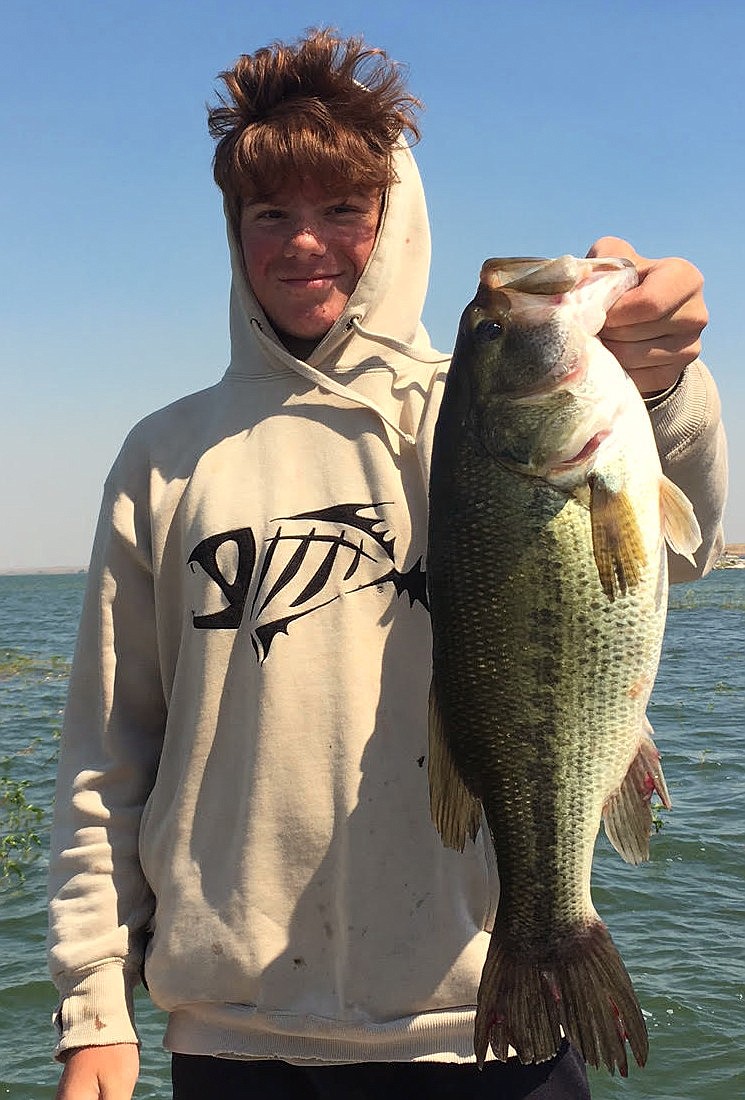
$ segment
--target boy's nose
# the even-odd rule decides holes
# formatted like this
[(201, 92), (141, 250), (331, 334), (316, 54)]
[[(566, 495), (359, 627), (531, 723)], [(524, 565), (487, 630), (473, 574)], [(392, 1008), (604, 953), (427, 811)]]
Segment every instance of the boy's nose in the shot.
[(306, 223), (293, 229), (288, 238), (285, 250), (287, 255), (292, 255), (302, 252), (309, 252), (321, 255), (325, 253), (326, 247), (323, 236), (317, 228)]

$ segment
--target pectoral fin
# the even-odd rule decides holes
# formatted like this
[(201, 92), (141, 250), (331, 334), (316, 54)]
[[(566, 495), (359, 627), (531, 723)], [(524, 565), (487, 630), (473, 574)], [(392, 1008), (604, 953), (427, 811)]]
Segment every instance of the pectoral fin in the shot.
[(457, 769), (447, 742), (433, 680), (430, 688), (429, 703), (429, 756), (428, 765), (431, 813), (433, 821), (445, 845), (463, 852), (467, 836), (475, 841), (481, 822), (481, 803), (467, 788)]
[(643, 569), (647, 562), (646, 552), (634, 509), (624, 489), (609, 486), (600, 473), (596, 473), (589, 479), (590, 491), (590, 510), (593, 551), (602, 588), (612, 602), (619, 595), (624, 595), (639, 582)]
[(671, 809), (671, 801), (660, 763), (659, 753), (652, 739), (652, 728), (645, 717), (643, 739), (620, 788), (608, 801), (603, 811), (603, 819), (606, 833), (614, 847), (626, 862), (637, 864), (649, 858), (649, 840), (652, 830), (652, 818), (651, 799), (654, 792), (658, 794), (665, 808)]
[(693, 555), (702, 542), (701, 531), (690, 501), (682, 490), (669, 479), (663, 475), (660, 490), (662, 519), (664, 536), (671, 549), (688, 560), (692, 565), (696, 565)]

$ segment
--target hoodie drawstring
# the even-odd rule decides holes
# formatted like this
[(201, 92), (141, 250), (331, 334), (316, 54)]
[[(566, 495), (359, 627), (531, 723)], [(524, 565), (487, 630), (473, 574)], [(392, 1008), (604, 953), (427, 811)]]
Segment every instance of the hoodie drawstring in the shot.
[(357, 317), (353, 316), (348, 323), (348, 328), (353, 329), (360, 336), (387, 347), (413, 360), (432, 364), (448, 362), (451, 355), (442, 355), (438, 353), (428, 355), (415, 349), (413, 345), (407, 344), (392, 337), (367, 330), (363, 328)]
[[(261, 325), (256, 318), (251, 318), (251, 324), (258, 340), (273, 357), (280, 351), (283, 359), (292, 370), (321, 389), (356, 405), (366, 407), (372, 412), (401, 439), (413, 447), (416, 442), (415, 437), (404, 431), (373, 401), (351, 387), (337, 382), (332, 378), (282, 349), (263, 332)], [(357, 317), (353, 317), (347, 326), (363, 337), (391, 348), (412, 359), (423, 362), (436, 363), (449, 361), (449, 356), (426, 357), (411, 346), (390, 337), (382, 336), (363, 330)]]

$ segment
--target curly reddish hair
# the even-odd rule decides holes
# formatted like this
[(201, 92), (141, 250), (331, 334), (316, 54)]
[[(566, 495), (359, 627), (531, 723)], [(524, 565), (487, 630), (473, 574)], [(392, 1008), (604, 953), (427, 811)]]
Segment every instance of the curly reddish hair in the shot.
[(389, 60), (385, 51), (367, 46), (361, 37), (341, 38), (331, 29), (316, 29), (292, 44), (277, 42), (250, 55), (241, 55), (231, 69), (219, 74), (227, 93), (218, 95), (219, 103), (209, 108), (208, 123), (211, 136), (217, 140), (214, 161), (214, 178), (227, 200), (230, 215), (236, 225), (244, 199), (267, 200), (291, 182), (311, 178), (327, 189), (384, 188), (394, 181), (390, 155), (400, 135), (407, 130), (414, 141), (420, 138), (414, 113), (422, 104), (407, 92), (399, 65)]

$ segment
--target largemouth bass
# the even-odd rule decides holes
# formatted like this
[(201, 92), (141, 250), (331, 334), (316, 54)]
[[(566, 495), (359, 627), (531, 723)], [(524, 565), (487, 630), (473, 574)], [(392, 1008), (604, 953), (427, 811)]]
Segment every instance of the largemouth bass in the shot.
[(610, 305), (638, 279), (627, 259), (486, 260), (477, 294), (463, 314), (435, 434), (431, 473), (427, 572), (433, 631), (429, 772), (432, 816), (445, 844), (461, 850), (485, 820), (496, 851), (500, 885), (499, 903), (478, 994), (474, 1046), (482, 1066), (490, 1043), (495, 1057), (505, 1061), (511, 1046), (524, 1063), (545, 1061), (557, 1053), (563, 1032), (590, 1064), (627, 1074), (626, 1041), (640, 1066), (647, 1060), (648, 1040), (644, 1019), (623, 962), (591, 900), (591, 861), (601, 818), (614, 848), (632, 864), (648, 858), (654, 790), (667, 808), (671, 804), (645, 711), (659, 662), (666, 612), (666, 542), (689, 558), (701, 540), (688, 498), (662, 474), (647, 410), (635, 386), (597, 336)]

